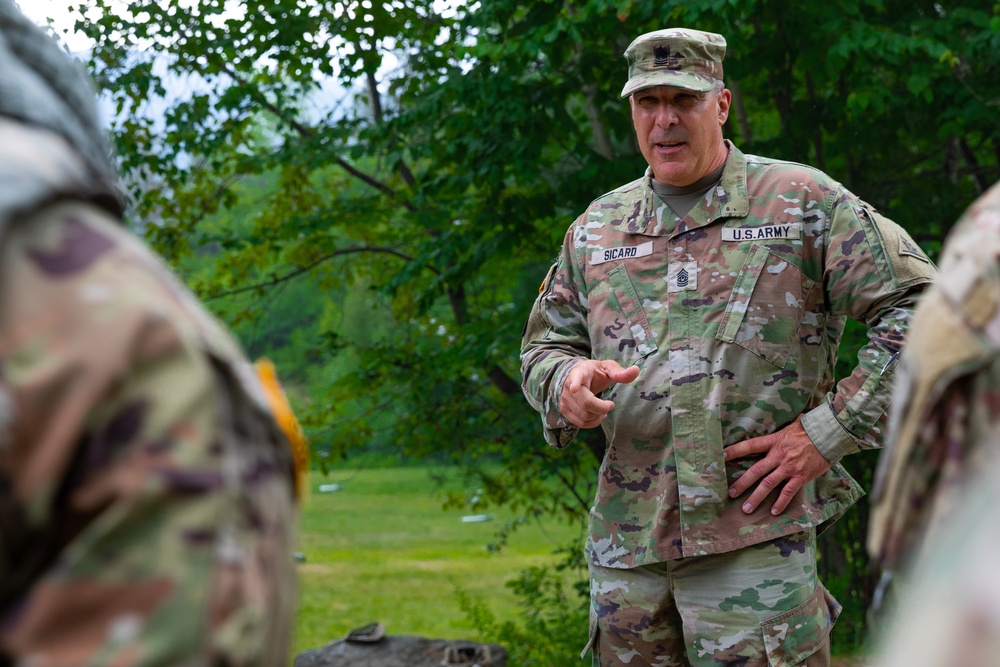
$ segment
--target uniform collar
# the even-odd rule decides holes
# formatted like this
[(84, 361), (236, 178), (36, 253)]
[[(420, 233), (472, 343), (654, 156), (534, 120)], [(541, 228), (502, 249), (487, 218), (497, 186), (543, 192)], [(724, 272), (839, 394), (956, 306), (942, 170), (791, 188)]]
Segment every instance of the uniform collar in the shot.
[[(723, 218), (746, 217), (749, 212), (749, 200), (747, 186), (747, 161), (745, 156), (728, 138), (725, 142), (729, 152), (719, 185), (709, 191), (707, 205), (696, 206), (678, 223), (673, 212), (656, 196), (652, 188), (652, 169), (648, 166), (636, 194), (636, 199), (632, 208), (633, 214), (623, 221), (629, 232), (649, 236), (671, 236), (705, 226)], [(637, 223), (646, 220), (645, 228), (638, 228)]]

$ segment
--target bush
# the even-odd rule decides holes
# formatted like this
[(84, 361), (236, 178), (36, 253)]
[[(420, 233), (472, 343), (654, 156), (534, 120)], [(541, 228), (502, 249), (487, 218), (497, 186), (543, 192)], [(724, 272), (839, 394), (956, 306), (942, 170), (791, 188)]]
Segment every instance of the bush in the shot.
[(531, 567), (521, 571), (518, 577), (505, 585), (512, 590), (519, 601), (523, 614), (515, 621), (499, 621), (486, 604), (459, 589), (458, 596), (459, 604), (469, 620), (478, 630), (481, 640), (499, 644), (509, 651), (509, 667), (579, 667), (590, 664), (590, 659), (582, 660), (579, 655), (588, 638), (588, 623), (589, 605), (586, 579), (577, 582), (568, 593), (566, 570), (579, 565), (561, 564), (554, 569), (547, 567)]

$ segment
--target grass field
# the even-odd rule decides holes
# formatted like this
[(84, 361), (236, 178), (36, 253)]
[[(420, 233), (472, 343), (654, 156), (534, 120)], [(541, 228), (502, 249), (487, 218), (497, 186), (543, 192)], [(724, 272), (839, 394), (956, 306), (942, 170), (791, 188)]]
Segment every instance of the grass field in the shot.
[[(525, 567), (556, 563), (555, 548), (576, 542), (582, 548), (579, 528), (550, 522), (543, 526), (528, 523), (517, 529), (502, 552), (490, 554), (485, 547), (497, 529), (513, 516), (502, 511), (488, 510), (493, 520), (475, 523), (461, 521), (472, 512), (458, 509), (443, 510), (441, 489), (432, 481), (431, 474), (448, 473), (442, 468), (385, 468), (381, 469), (334, 471), (325, 476), (314, 471), (310, 480), (310, 491), (301, 513), (299, 549), (307, 559), (299, 565), (300, 587), (294, 653), (318, 647), (343, 636), (350, 629), (375, 620), (384, 623), (389, 634), (413, 634), (446, 639), (477, 639), (475, 631), (458, 604), (457, 595), (459, 588), (485, 605), (501, 620), (517, 618), (521, 612), (513, 593), (503, 585)], [(319, 493), (319, 485), (340, 484), (339, 491)], [(456, 490), (465, 490), (454, 480), (446, 486)]]

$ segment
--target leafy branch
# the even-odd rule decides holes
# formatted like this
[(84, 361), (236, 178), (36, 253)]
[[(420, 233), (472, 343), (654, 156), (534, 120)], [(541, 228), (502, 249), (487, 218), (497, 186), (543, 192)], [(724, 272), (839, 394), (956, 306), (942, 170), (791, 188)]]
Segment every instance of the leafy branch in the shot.
[[(354, 248), (339, 249), (331, 253), (326, 254), (307, 264), (299, 267), (285, 274), (255, 284), (209, 294), (202, 298), (207, 301), (219, 299), (247, 292), (257, 292), (268, 289), (289, 281), (310, 271), (323, 263), (340, 256), (363, 253), (386, 254), (398, 257), (410, 263), (414, 259), (392, 248), (380, 247), (358, 247)], [(426, 266), (428, 270), (434, 273), (440, 273), (431, 266)]]

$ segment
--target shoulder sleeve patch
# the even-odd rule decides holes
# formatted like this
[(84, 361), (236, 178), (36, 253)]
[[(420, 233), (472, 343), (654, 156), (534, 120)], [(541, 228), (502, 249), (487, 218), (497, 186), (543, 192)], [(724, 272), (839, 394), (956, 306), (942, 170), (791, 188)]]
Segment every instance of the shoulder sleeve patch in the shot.
[(904, 231), (899, 236), (900, 247), (899, 252), (903, 255), (909, 255), (926, 262), (930, 261), (923, 252)]
[(901, 226), (878, 213), (873, 209), (866, 206), (860, 210), (872, 221), (884, 245), (884, 251), (894, 278), (898, 285), (902, 285), (931, 280), (936, 276), (937, 270), (935, 266), (919, 246)]
[(557, 264), (553, 263), (550, 267), (545, 277), (539, 287), (538, 292), (540, 296), (545, 293), (551, 288), (551, 282), (555, 272)]
[(523, 343), (531, 339), (540, 335), (544, 331), (546, 327), (542, 312), (543, 306), (542, 302), (546, 295), (551, 291), (555, 273), (556, 273), (557, 263), (553, 263), (539, 287), (539, 295), (533, 305), (528, 317), (523, 326), (521, 335)]

